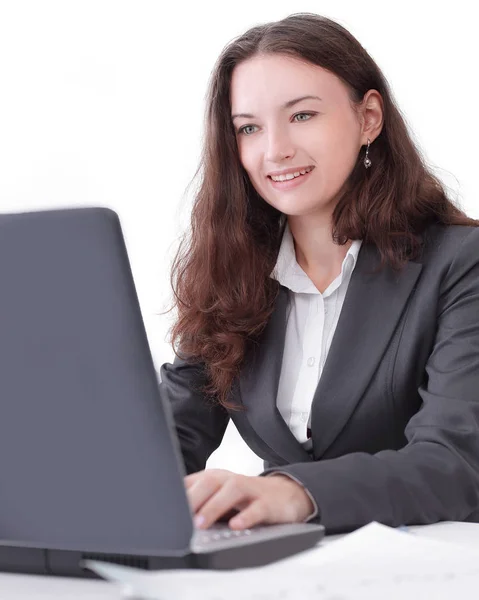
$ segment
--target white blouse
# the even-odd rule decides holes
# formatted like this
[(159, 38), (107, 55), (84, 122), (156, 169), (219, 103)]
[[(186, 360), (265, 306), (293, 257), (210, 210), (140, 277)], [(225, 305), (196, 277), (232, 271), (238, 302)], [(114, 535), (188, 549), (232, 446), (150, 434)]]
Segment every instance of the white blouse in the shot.
[(283, 418), (295, 437), (309, 451), (311, 447), (311, 441), (308, 437), (307, 430), (310, 426), (310, 418), (312, 400), (319, 381), (339, 318), (350, 279), (356, 263), (362, 240), (353, 241), (343, 261), (341, 272), (322, 294), (298, 263), (296, 259), (292, 233), (287, 222), (275, 267), (270, 276), (288, 288), (289, 298), (288, 305), (285, 344), (277, 398), (277, 407)]

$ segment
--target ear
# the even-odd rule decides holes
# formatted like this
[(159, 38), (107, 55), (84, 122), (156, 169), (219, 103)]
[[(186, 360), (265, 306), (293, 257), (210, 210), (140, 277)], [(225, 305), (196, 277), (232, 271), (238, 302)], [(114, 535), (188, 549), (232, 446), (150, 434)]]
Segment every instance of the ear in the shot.
[(361, 106), (360, 116), (361, 114), (362, 132), (364, 139), (363, 144), (367, 144), (368, 137), (372, 143), (380, 133), (382, 129), (384, 120), (383, 105), (383, 98), (377, 90), (371, 89), (364, 96)]

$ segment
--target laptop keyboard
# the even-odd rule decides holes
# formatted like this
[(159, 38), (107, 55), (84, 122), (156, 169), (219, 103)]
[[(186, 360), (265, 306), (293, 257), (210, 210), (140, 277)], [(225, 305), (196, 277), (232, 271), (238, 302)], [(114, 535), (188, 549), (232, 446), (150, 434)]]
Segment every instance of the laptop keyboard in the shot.
[(306, 524), (299, 523), (295, 524), (282, 524), (276, 525), (256, 526), (250, 529), (238, 530), (231, 530), (226, 523), (215, 524), (204, 530), (196, 529), (193, 534), (191, 545), (192, 551), (197, 553), (213, 551), (240, 545), (251, 544), (262, 541), (301, 533), (310, 530), (313, 526)]
[(219, 525), (212, 525), (209, 529), (203, 530), (195, 530), (194, 537), (195, 542), (201, 545), (207, 545), (217, 541), (250, 536), (252, 532), (250, 529), (238, 530), (232, 530), (227, 525), (223, 526)]

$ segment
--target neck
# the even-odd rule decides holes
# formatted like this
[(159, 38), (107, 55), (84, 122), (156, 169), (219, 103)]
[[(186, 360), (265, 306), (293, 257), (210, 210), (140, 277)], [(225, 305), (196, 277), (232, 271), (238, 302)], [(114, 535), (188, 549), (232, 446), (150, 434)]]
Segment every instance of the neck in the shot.
[(297, 262), (313, 281), (325, 281), (336, 277), (340, 272), (343, 261), (352, 243), (351, 239), (343, 247), (333, 242), (331, 219), (321, 219), (309, 216), (288, 216), (288, 223), (293, 237)]

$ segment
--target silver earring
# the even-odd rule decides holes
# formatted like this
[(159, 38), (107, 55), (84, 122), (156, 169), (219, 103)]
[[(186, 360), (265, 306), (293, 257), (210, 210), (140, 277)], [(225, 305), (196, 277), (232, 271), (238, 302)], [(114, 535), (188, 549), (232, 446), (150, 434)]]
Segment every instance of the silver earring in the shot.
[(364, 161), (364, 165), (366, 169), (370, 167), (372, 163), (368, 156), (369, 147), (370, 145), (370, 141), (368, 137), (367, 143), (368, 141), (368, 145), (367, 147), (365, 156)]

